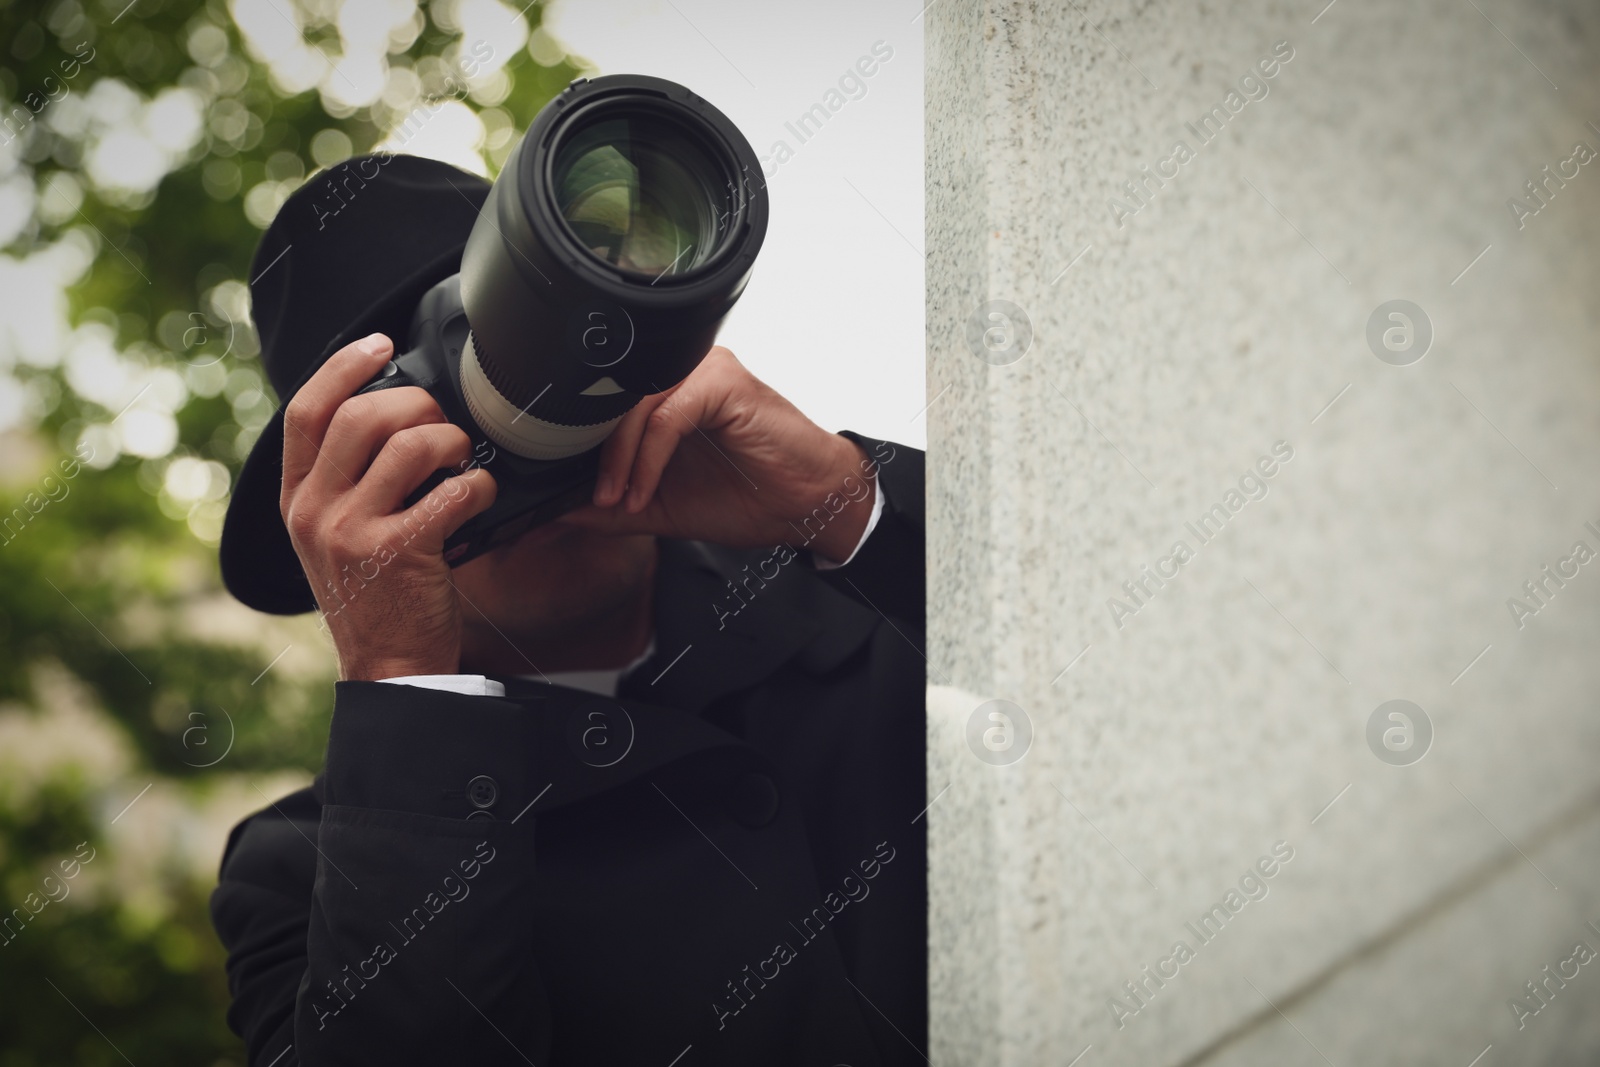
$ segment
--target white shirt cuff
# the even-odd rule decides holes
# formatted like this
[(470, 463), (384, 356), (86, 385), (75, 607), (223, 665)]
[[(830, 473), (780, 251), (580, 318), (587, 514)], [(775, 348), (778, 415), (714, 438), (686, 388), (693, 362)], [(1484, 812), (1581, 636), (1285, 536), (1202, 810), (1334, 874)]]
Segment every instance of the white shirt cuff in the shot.
[[(505, 697), (505, 689), (501, 682), (479, 674), (443, 674), (439, 675), (416, 675), (382, 679), (377, 680), (389, 684), (401, 684), (474, 696)], [(884, 507), (885, 495), (882, 484), (874, 480), (874, 502), (872, 512), (861, 536), (851, 553), (843, 562), (835, 563), (813, 554), (813, 565), (819, 571), (833, 570), (847, 565), (859, 552), (877, 525)], [(654, 647), (653, 640), (650, 648), (642, 658), (647, 658)]]
[(877, 524), (884, 508), (885, 492), (880, 480), (874, 479), (874, 502), (872, 512), (861, 536), (851, 553), (843, 562), (835, 563), (813, 554), (814, 568), (819, 571), (833, 570), (845, 566), (858, 554)]
[(464, 695), (502, 697), (506, 695), (503, 683), (480, 674), (441, 674), (437, 675), (420, 675), (381, 679), (377, 681), (390, 684), (401, 684), (424, 688), (453, 692)]

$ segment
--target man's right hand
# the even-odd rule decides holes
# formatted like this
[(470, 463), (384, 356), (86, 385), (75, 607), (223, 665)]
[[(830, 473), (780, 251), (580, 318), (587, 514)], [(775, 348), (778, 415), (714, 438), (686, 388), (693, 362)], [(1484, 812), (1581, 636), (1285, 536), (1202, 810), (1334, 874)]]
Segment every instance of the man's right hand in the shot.
[(355, 396), (393, 354), (393, 342), (377, 333), (336, 352), (293, 397), (285, 410), (283, 478), (279, 510), (337, 649), (341, 680), (370, 680), (420, 674), (456, 673), (460, 665), (461, 620), (457, 597), (442, 555), (445, 540), (468, 520), (491, 506), (497, 492), (493, 476), (477, 467), (444, 481), (409, 509), (403, 502), (435, 469), (468, 466), (472, 453), (469, 434), (448, 421), (434, 399), (420, 387), (402, 387)]

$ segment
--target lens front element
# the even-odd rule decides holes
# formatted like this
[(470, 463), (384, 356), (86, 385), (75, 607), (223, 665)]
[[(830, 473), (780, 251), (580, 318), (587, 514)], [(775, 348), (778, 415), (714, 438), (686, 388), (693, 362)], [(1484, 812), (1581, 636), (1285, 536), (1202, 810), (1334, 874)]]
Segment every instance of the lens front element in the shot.
[(472, 420), (499, 448), (523, 459), (552, 462), (597, 446), (639, 398), (669, 389), (689, 375), (713, 346), (717, 329), (743, 291), (766, 231), (768, 209), (756, 154), (727, 117), (681, 85), (646, 76), (609, 76), (575, 82), (543, 108), (507, 157), (461, 254), (460, 295), (472, 335), (458, 352), (457, 384)]
[(612, 266), (653, 280), (690, 271), (716, 253), (725, 231), (729, 182), (694, 141), (669, 124), (620, 117), (601, 119), (579, 130), (557, 149), (554, 170), (557, 207), (579, 243)]

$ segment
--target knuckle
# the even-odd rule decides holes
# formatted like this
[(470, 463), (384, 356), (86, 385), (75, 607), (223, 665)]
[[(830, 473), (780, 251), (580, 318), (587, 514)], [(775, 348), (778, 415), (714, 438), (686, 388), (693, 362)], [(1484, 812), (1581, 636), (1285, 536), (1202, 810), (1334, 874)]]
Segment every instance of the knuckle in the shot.
[(468, 502), (487, 493), (491, 499), (495, 490), (492, 478), (487, 477), (487, 471), (483, 472), (480, 478), (478, 469), (447, 478), (439, 487), (453, 504)]
[(356, 395), (342, 402), (335, 412), (330, 424), (330, 434), (349, 435), (370, 421), (374, 415), (374, 400), (368, 395)]
[(437, 402), (428, 391), (418, 386), (400, 386), (369, 394), (363, 394), (362, 398), (372, 402), (374, 411), (386, 411), (398, 425), (416, 425), (442, 420), (443, 413)]
[[(303, 431), (311, 422), (313, 401), (308, 395), (306, 390), (302, 389), (294, 395), (284, 409), (284, 421), (292, 428)], [(286, 435), (286, 444), (291, 438)]]
[(445, 422), (445, 416), (435, 397), (425, 389), (419, 386), (407, 386), (391, 391), (397, 401), (403, 399), (415, 412), (417, 420), (421, 422)]
[(407, 427), (396, 432), (390, 436), (384, 448), (398, 461), (408, 465), (415, 460), (426, 451), (425, 438), (420, 427)]
[(363, 524), (357, 516), (343, 510), (336, 510), (325, 517), (320, 525), (325, 548), (328, 554), (337, 561), (341, 561), (351, 554), (354, 546), (359, 543), (359, 532)]
[(320, 523), (320, 517), (314, 509), (308, 506), (305, 501), (297, 498), (289, 501), (283, 508), (283, 516), (286, 528), (296, 543), (311, 543), (315, 539)]
[(472, 444), (470, 436), (464, 428), (452, 423), (444, 423), (438, 427), (438, 439), (446, 454), (452, 457), (470, 456), (472, 451)]
[(402, 428), (390, 436), (388, 447), (394, 450), (395, 458), (409, 465), (426, 459), (435, 463), (455, 451), (458, 440), (465, 438), (465, 432), (449, 423), (440, 424), (424, 422)]
[(646, 420), (647, 432), (662, 432), (669, 431), (673, 428), (674, 416), (676, 412), (676, 404), (670, 400), (652, 410)]

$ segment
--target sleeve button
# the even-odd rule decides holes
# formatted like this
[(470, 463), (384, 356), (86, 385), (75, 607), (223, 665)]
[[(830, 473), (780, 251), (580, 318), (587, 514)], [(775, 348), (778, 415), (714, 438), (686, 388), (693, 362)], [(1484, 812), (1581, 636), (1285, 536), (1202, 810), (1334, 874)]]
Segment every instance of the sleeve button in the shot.
[(498, 798), (498, 785), (494, 779), (486, 775), (480, 775), (475, 777), (468, 783), (466, 791), (467, 799), (475, 809), (484, 810), (493, 807)]

